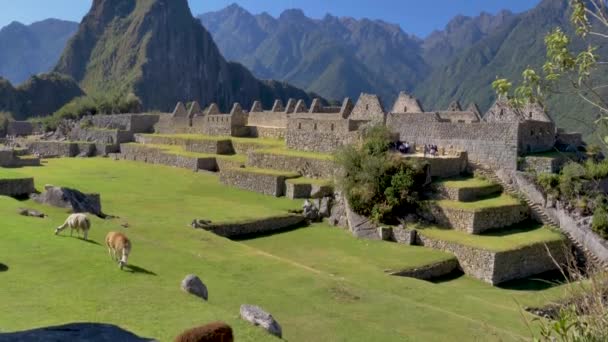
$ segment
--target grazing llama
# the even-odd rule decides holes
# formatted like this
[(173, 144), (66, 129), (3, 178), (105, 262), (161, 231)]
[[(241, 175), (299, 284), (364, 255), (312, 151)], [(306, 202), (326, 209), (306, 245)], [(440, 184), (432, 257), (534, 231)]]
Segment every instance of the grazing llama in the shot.
[(127, 264), (128, 259), (131, 249), (131, 243), (127, 236), (119, 232), (109, 232), (106, 236), (106, 244), (108, 248), (109, 253), (112, 259), (119, 262), (120, 270)]
[(89, 219), (86, 214), (78, 213), (76, 214), (69, 215), (63, 225), (60, 226), (55, 229), (55, 235), (59, 234), (63, 230), (69, 226), (70, 230), (70, 236), (72, 236), (75, 229), (80, 237), (81, 230), (84, 236), (84, 240), (87, 240), (88, 236), (88, 232), (91, 228), (91, 224)]
[(233, 333), (231, 327), (222, 322), (214, 322), (206, 325), (193, 328), (185, 331), (174, 339), (174, 342), (233, 342)]

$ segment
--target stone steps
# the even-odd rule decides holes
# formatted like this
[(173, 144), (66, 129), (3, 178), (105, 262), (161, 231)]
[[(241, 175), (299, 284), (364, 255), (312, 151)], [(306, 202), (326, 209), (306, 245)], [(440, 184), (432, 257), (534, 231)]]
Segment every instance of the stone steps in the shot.
[(599, 259), (599, 258), (576, 239), (569, 233), (560, 229), (560, 224), (545, 213), (541, 204), (536, 203), (524, 196), (510, 184), (503, 181), (492, 171), (479, 166), (474, 170), (478, 173), (489, 179), (502, 185), (505, 192), (513, 195), (522, 197), (527, 204), (533, 214), (533, 216), (540, 220), (542, 224), (556, 230), (560, 230), (568, 239), (576, 249), (579, 255), (582, 255), (587, 261), (592, 261), (593, 265), (597, 265), (601, 267), (608, 268), (608, 264)]

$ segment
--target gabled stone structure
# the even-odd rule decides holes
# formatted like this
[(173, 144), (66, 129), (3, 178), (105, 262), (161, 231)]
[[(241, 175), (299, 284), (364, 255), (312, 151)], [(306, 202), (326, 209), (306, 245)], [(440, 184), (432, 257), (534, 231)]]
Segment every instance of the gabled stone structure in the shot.
[(386, 113), (379, 97), (376, 95), (362, 93), (353, 109), (349, 119), (354, 120), (366, 121), (370, 121), (378, 123), (384, 123), (386, 119)]
[(206, 110), (205, 115), (214, 115), (221, 114), (220, 110), (217, 104), (215, 103), (213, 103), (209, 105), (209, 106)]
[(284, 109), (283, 104), (281, 100), (275, 100), (271, 111), (276, 113), (281, 112), (283, 112), (285, 108)]
[(340, 116), (344, 119), (346, 119), (350, 117), (354, 108), (354, 105), (350, 98), (345, 98), (342, 105), (340, 109)]
[(295, 107), (293, 112), (291, 113), (303, 113), (308, 112), (308, 109), (304, 100), (298, 100)]
[(185, 106), (182, 102), (178, 102), (172, 114), (173, 117), (187, 117), (188, 115), (188, 113)]
[(254, 102), (250, 111), (250, 113), (257, 112), (262, 112), (263, 110), (262, 105), (260, 101), (254, 101)]
[(420, 102), (418, 99), (404, 92), (400, 92), (398, 97), (394, 104), (391, 112), (396, 113), (419, 113), (424, 111)]
[(197, 101), (193, 101), (189, 107), (187, 116), (192, 119), (193, 117), (198, 116), (203, 114), (203, 112), (198, 102)]
[(289, 100), (288, 98), (287, 106), (286, 104), (284, 113), (288, 114), (292, 113), (295, 109), (296, 105), (296, 100), (292, 98), (290, 98)]

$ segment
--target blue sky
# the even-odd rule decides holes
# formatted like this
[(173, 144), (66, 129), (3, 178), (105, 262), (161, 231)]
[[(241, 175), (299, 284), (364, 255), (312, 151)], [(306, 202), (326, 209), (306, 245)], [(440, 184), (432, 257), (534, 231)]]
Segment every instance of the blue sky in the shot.
[[(195, 15), (210, 11), (218, 10), (234, 2), (254, 13), (267, 12), (274, 16), (289, 8), (301, 8), (310, 17), (319, 18), (328, 13), (338, 16), (351, 16), (357, 18), (365, 17), (384, 20), (388, 22), (400, 24), (404, 31), (423, 37), (436, 29), (442, 29), (449, 20), (459, 14), (471, 16), (476, 15), (483, 11), (494, 13), (502, 9), (509, 9), (515, 12), (520, 12), (531, 8), (538, 4), (539, 0), (405, 0), (225, 0), (189, 0), (192, 11)], [(79, 21), (88, 10), (92, 2), (91, 0), (0, 0), (0, 27), (4, 26), (13, 21), (19, 21), (25, 24), (51, 17), (68, 20)]]

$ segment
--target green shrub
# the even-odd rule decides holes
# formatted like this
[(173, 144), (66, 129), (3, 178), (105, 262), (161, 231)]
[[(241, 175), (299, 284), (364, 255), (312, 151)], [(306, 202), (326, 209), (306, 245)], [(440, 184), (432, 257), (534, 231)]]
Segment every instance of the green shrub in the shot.
[(417, 204), (420, 191), (425, 181), (425, 168), (423, 164), (399, 157), (389, 152), (392, 134), (383, 126), (374, 126), (365, 131), (363, 141), (360, 145), (344, 147), (336, 153), (336, 159), (345, 174), (339, 180), (337, 185), (343, 192), (352, 210), (362, 215), (368, 216), (376, 222), (385, 222), (394, 221), (394, 215), (400, 211), (414, 208)]
[(559, 175), (550, 173), (542, 173), (537, 175), (536, 180), (538, 184), (542, 187), (545, 193), (553, 195), (559, 195)]
[(44, 118), (40, 120), (47, 131), (56, 129), (58, 124), (63, 120), (76, 120), (88, 115), (107, 114), (132, 113), (140, 112), (142, 108), (142, 104), (138, 97), (133, 94), (125, 95), (84, 96), (74, 99), (62, 107), (51, 116)]
[(559, 177), (559, 190), (561, 195), (566, 199), (571, 201), (583, 191), (584, 186), (584, 182), (580, 181), (586, 176), (586, 171), (584, 167), (580, 164), (571, 162), (565, 165), (562, 170)]
[(608, 212), (604, 206), (598, 206), (595, 210), (593, 215), (592, 224), (592, 229), (597, 233), (603, 237), (608, 239)]
[(608, 177), (608, 161), (595, 162), (591, 160), (587, 160), (587, 161), (584, 165), (586, 178), (592, 180), (600, 180), (604, 178)]
[(7, 126), (9, 121), (13, 119), (11, 113), (7, 112), (4, 112), (0, 111), (0, 135), (2, 135), (6, 134), (6, 132)]

